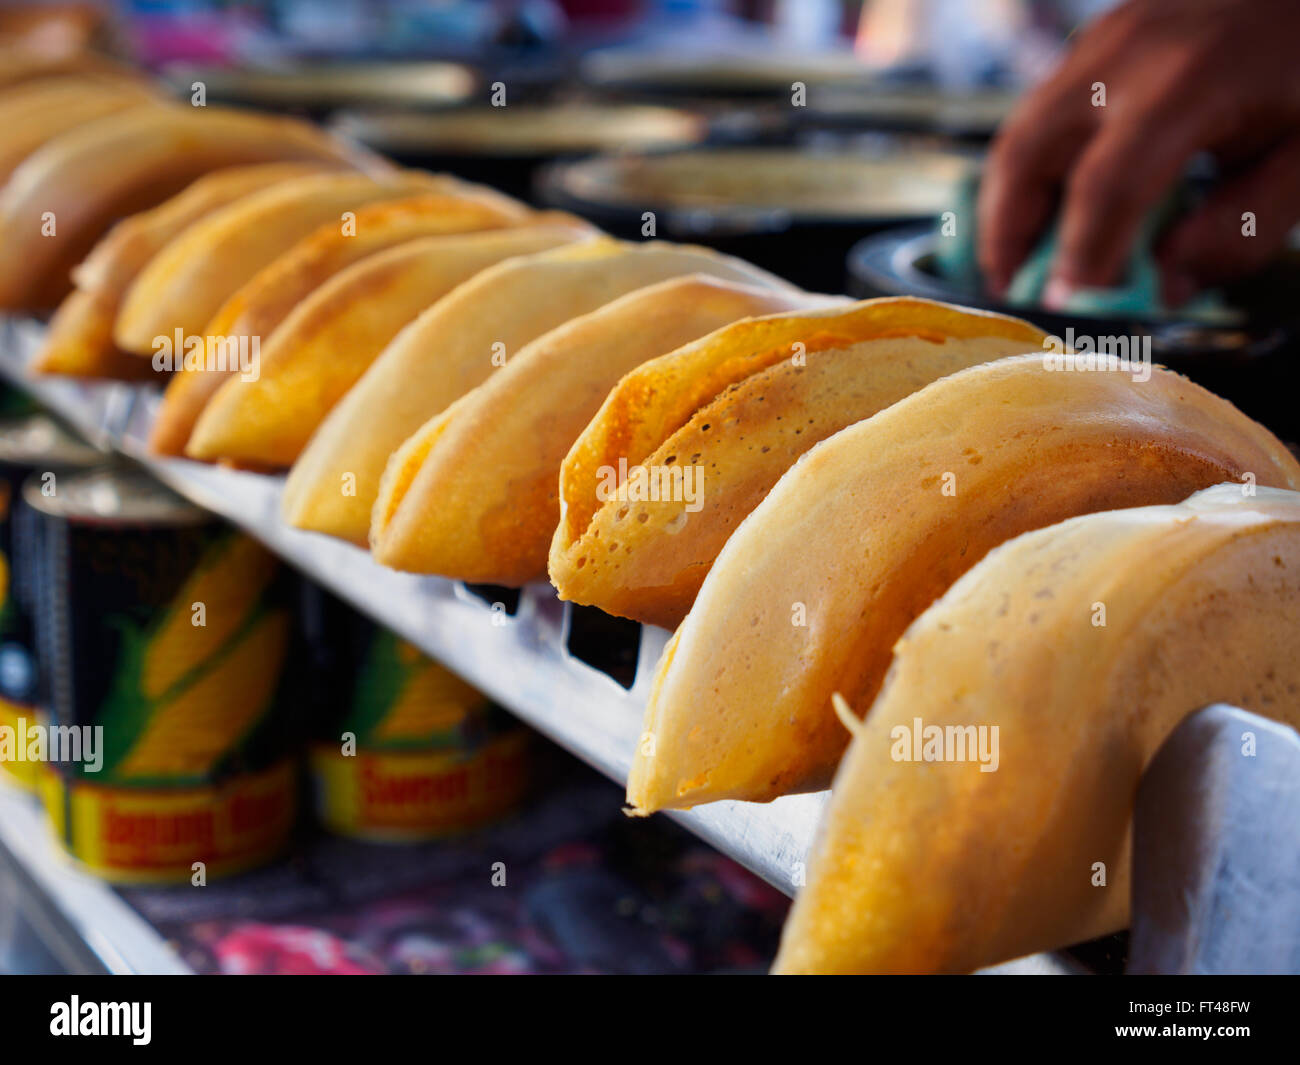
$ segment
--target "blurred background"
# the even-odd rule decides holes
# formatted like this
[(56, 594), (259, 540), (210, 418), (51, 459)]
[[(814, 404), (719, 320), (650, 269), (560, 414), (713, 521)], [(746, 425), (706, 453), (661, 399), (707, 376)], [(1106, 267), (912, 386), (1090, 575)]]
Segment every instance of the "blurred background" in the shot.
[(724, 47), (738, 50), (779, 44), (784, 50), (855, 50), (873, 69), (960, 85), (1020, 81), (1033, 75), (1034, 51), (1049, 54), (1077, 23), (1111, 5), (1104, 0), (628, 0), (278, 0), (267, 2), (134, 1), (97, 5), (111, 13), (139, 60), (151, 65), (182, 59), (224, 62), (293, 57), (459, 58), (479, 62), (507, 56), (561, 62), (592, 48), (632, 43), (707, 54)]

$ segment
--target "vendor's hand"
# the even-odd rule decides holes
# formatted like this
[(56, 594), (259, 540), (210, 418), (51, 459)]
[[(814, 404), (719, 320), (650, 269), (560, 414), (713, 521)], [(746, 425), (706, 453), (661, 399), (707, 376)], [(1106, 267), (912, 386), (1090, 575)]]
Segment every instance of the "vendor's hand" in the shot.
[[(1172, 228), (1158, 248), (1166, 300), (1176, 306), (1206, 284), (1246, 274), (1274, 257), (1300, 213), (1300, 0), (1130, 0), (1086, 27), (1056, 73), (1021, 102), (993, 144), (980, 192), (977, 223), (979, 263), (993, 291), (1001, 293), (1060, 207), (1060, 248), (1043, 301), (1058, 307), (1072, 288), (1118, 284), (1143, 217), (1167, 194), (1192, 156), (1205, 149), (1216, 155), (1228, 173), (1207, 202)], [(1244, 212), (1254, 213), (1256, 236), (1243, 236)], [(1095, 83), (1104, 84), (1105, 106), (1094, 106)]]

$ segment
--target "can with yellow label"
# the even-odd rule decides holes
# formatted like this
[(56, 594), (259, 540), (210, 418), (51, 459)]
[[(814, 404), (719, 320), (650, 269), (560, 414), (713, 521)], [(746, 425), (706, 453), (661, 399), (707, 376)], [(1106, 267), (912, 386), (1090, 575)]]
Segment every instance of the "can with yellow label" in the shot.
[(530, 734), (478, 691), (406, 641), (365, 618), (317, 586), (306, 585), (303, 594), (303, 621), (316, 662), (318, 726), (310, 752), (315, 808), (320, 821), (334, 833), (376, 841), (401, 842), (425, 840), (481, 826), (507, 813), (524, 797), (528, 782)]
[(295, 819), (296, 791), (293, 754), (296, 721), (284, 671), (291, 633), (287, 576), (263, 546), (176, 496), (136, 469), (113, 467), (60, 478), (55, 485), (29, 479), (23, 501), (35, 516), (32, 539), (37, 643), (49, 722), (39, 786), (58, 836), (72, 854), (97, 874), (122, 882), (164, 882), (236, 871), (270, 858), (284, 846)]

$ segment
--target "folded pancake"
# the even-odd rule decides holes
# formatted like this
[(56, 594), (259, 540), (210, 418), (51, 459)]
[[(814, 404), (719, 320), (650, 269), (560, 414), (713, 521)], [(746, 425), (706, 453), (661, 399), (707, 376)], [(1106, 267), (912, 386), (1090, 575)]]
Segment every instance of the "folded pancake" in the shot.
[(151, 259), (127, 292), (114, 328), (115, 341), (125, 350), (146, 356), (155, 353), (157, 337), (171, 337), (178, 329), (186, 337), (207, 335), (206, 327), (226, 301), (246, 282), (298, 241), (328, 223), (343, 229), (350, 222), (344, 217), (369, 204), (406, 198), (416, 194), (453, 189), (459, 184), (453, 179), (415, 171), (397, 171), (381, 175), (347, 172), (315, 174), (279, 184), (238, 200), (192, 225)]
[(113, 341), (113, 328), (123, 297), (138, 273), (163, 247), (196, 221), (233, 201), (282, 181), (342, 166), (332, 161), (269, 163), (220, 169), (197, 179), (178, 194), (156, 207), (129, 217), (116, 224), (73, 271), (74, 290), (64, 299), (52, 318), (43, 345), (33, 365), (35, 372), (136, 380), (155, 376), (150, 361), (120, 350)]
[(525, 345), (555, 327), (635, 289), (675, 276), (698, 273), (790, 291), (794, 286), (743, 261), (701, 248), (656, 242), (635, 245), (602, 237), (571, 247), (504, 262), (477, 275), (424, 312), (398, 336), (324, 422), (290, 473), (284, 493), (284, 515), (291, 525), (328, 533), (365, 546), (368, 541), (370, 515), (388, 458), (427, 421), (484, 380)]
[[(259, 337), (264, 356), (266, 344), (289, 313), (338, 271), (380, 251), (426, 236), (495, 229), (524, 224), (540, 217), (516, 201), (483, 187), (465, 186), (457, 189), (368, 205), (354, 212), (354, 222), (346, 231), (335, 222), (324, 224), (259, 270), (225, 301), (203, 332), (214, 337)], [(199, 414), (226, 380), (228, 372), (198, 367), (184, 371), (187, 379), (183, 387), (178, 385), (167, 413), (165, 428), (154, 439), (160, 453), (182, 454)], [(419, 270), (418, 260), (408, 260), (410, 270)]]
[(38, 311), (51, 308), (70, 290), (70, 272), (116, 220), (154, 206), (177, 193), (197, 177), (223, 167), (281, 160), (346, 160), (363, 158), (357, 151), (299, 120), (222, 109), (160, 104), (130, 109), (90, 121), (49, 140), (18, 165), (0, 195), (0, 309)]
[(401, 199), (373, 203), (356, 209), (353, 223), (346, 231), (334, 222), (320, 226), (258, 272), (226, 301), (209, 324), (208, 333), (224, 336), (239, 335), (269, 337), (290, 311), (320, 285), (346, 267), (380, 251), (423, 237), (494, 229), (527, 223), (535, 214), (527, 206), (486, 187), (466, 185)]
[(810, 306), (827, 298), (733, 282), (702, 275), (686, 275), (635, 290), (532, 341), (491, 376), (423, 426), (389, 460), (372, 518), (370, 544), (377, 560), (390, 567), (467, 580), (514, 585), (545, 578), (547, 552), (559, 514), (556, 474), (570, 445), (621, 375), (644, 361), (742, 317)]
[(459, 284), (484, 269), (512, 256), (532, 254), (590, 237), (592, 230), (579, 222), (555, 222), (467, 234), (429, 237), (405, 243), (364, 259), (338, 273), (299, 304), (261, 347), (259, 373), (249, 380), (237, 373), (182, 373), (169, 389), (155, 429), (155, 447), (178, 438), (188, 398), (208, 380), (224, 381), (200, 413), (184, 452), (192, 458), (266, 467), (291, 466), (325, 416), (405, 325)]
[[(871, 415), (941, 377), (984, 361), (1042, 348), (1046, 335), (1022, 320), (911, 298), (884, 298), (805, 313), (787, 313), (735, 324), (632, 370), (611, 393), (565, 459), (559, 480), (563, 514), (550, 551), (550, 575), (562, 598), (600, 607), (606, 612), (670, 628), (681, 622), (725, 541), (792, 463), (821, 439)], [(699, 490), (628, 508), (627, 496), (638, 482), (649, 485), (676, 467), (692, 474)], [(626, 492), (600, 498), (605, 472), (622, 464), (628, 468)]]
[(12, 172), (28, 155), (53, 138), (86, 122), (130, 108), (158, 102), (158, 98), (145, 83), (135, 79), (99, 77), (56, 76), (34, 80), (0, 93), (0, 185), (7, 181)]
[(1024, 355), (978, 365), (945, 378), (819, 443), (790, 469), (727, 542), (660, 662), (646, 712), (647, 743), (638, 748), (629, 780), (628, 801), (642, 813), (730, 798), (756, 801), (827, 786), (848, 738), (831, 707), (831, 694), (839, 691), (858, 715), (866, 711), (884, 679), (894, 642), (921, 612), (992, 548), (1015, 535), (1078, 515), (1108, 509), (1179, 501), (1197, 489), (1248, 475), (1261, 485), (1300, 489), (1300, 465), (1274, 436), (1228, 403), (1178, 375), (1156, 366), (1146, 381), (1111, 372), (1055, 372), (1041, 355)]
[(1120, 930), (1129, 918), (1132, 810), (1140, 774), (1185, 714), (1221, 701), (1300, 727), (1300, 495), (1266, 488), (1250, 497), (1235, 483), (1199, 492), (1184, 503), (1086, 515), (1019, 536), (991, 552), (913, 623), (897, 644), (887, 684), (860, 725), (838, 772), (809, 860), (807, 878), (788, 919), (774, 970), (780, 973), (960, 972)]

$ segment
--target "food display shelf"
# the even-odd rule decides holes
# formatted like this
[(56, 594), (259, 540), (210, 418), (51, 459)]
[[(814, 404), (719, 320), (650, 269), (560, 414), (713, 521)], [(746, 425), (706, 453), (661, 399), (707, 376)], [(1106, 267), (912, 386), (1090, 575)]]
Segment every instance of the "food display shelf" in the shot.
[[(664, 630), (642, 627), (633, 685), (629, 688), (567, 651), (572, 610), (545, 583), (526, 586), (512, 615), (493, 606), (459, 582), (400, 573), (377, 565), (362, 548), (288, 527), (278, 518), (283, 478), (149, 455), (145, 444), (159, 394), (156, 389), (119, 383), (31, 377), (23, 369), (41, 340), (42, 327), (34, 321), (9, 321), (1, 365), (6, 376), (100, 447), (127, 455), (183, 496), (245, 529), (298, 569), (451, 668), (537, 730), (617, 782), (626, 782), (654, 666), (669, 635)], [(688, 828), (789, 895), (794, 889), (825, 795), (795, 795), (770, 804), (719, 803), (677, 816)]]
[[(525, 586), (512, 613), (459, 582), (396, 572), (377, 565), (365, 550), (327, 537), (290, 528), (279, 519), (282, 477), (151, 455), (145, 444), (160, 393), (155, 387), (32, 376), (24, 369), (41, 341), (43, 325), (27, 319), (0, 320), (0, 372), (99, 447), (126, 455), (189, 500), (245, 529), (291, 565), (454, 670), (529, 725), (621, 785), (626, 782), (654, 669), (669, 633), (642, 625), (630, 688), (569, 650), (573, 608), (559, 600), (548, 583)], [(801, 881), (804, 862), (827, 792), (784, 797), (766, 805), (725, 801), (670, 815), (695, 834), (789, 895)], [(1074, 967), (1057, 955), (1037, 955), (1012, 964), (1012, 971), (1059, 972)]]

